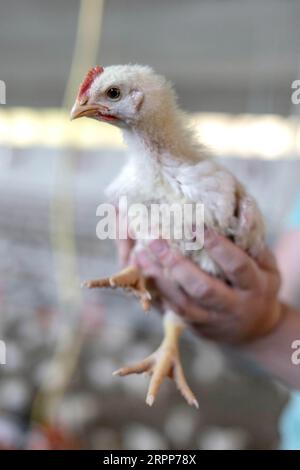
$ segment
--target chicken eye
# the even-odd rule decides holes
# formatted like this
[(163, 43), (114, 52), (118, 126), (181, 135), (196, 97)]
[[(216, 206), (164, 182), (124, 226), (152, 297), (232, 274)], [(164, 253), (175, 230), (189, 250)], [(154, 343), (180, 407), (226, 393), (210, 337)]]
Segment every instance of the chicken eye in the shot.
[(119, 88), (117, 87), (111, 87), (106, 91), (106, 95), (110, 100), (115, 101), (119, 100), (121, 96), (121, 92)]

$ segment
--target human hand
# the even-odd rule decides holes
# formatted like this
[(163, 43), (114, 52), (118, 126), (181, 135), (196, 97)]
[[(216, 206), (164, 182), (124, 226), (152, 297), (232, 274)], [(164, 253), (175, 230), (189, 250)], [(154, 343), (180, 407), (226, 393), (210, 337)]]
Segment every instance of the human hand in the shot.
[(265, 249), (255, 261), (243, 251), (226, 238), (207, 228), (205, 235), (205, 248), (211, 257), (225, 273), (226, 281), (215, 278), (204, 272), (194, 263), (176, 250), (171, 248), (165, 240), (156, 240), (150, 243), (149, 248), (136, 254), (136, 261), (143, 271), (156, 279), (156, 284), (167, 304), (201, 335), (218, 341), (230, 343), (242, 342), (266, 334), (274, 328), (279, 321), (282, 311), (278, 296), (280, 277), (274, 257), (269, 250)]

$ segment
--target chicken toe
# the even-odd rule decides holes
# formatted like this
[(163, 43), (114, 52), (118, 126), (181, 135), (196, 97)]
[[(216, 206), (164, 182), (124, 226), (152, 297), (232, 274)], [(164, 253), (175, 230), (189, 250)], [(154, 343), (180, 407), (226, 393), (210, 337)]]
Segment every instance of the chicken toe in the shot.
[(172, 378), (175, 382), (178, 389), (189, 405), (199, 407), (197, 400), (195, 396), (187, 383), (183, 370), (180, 357), (178, 342), (184, 326), (175, 322), (171, 321), (167, 317), (165, 320), (165, 336), (163, 341), (159, 348), (152, 354), (145, 359), (132, 365), (120, 369), (114, 372), (113, 375), (125, 376), (132, 374), (138, 374), (145, 373), (151, 376), (146, 399), (146, 403), (150, 406), (152, 406), (158, 394), (161, 385), (166, 377)]
[(121, 271), (109, 277), (86, 281), (82, 285), (83, 287), (92, 288), (121, 288), (135, 295), (139, 299), (143, 309), (145, 311), (149, 310), (150, 306), (151, 299), (151, 295), (146, 286), (146, 280), (138, 268), (134, 266), (129, 266)]

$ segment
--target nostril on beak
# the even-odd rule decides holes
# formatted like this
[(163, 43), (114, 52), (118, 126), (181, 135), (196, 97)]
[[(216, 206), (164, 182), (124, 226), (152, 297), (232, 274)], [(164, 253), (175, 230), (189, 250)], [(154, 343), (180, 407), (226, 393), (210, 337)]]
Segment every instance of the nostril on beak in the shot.
[(84, 96), (80, 98), (79, 102), (80, 106), (86, 105), (88, 102), (88, 97), (86, 96)]

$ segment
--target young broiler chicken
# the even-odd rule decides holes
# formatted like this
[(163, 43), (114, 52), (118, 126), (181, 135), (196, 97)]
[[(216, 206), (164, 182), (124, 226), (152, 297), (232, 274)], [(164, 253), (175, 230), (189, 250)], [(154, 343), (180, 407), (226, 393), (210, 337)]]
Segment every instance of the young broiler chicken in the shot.
[[(89, 71), (80, 88), (78, 96), (71, 112), (71, 119), (85, 116), (112, 124), (121, 128), (130, 152), (129, 159), (117, 178), (109, 187), (107, 192), (112, 202), (117, 205), (121, 196), (127, 196), (128, 204), (141, 203), (149, 207), (152, 203), (203, 204), (205, 225), (228, 237), (254, 257), (258, 254), (264, 243), (264, 229), (261, 215), (254, 200), (247, 194), (242, 186), (230, 172), (214, 161), (196, 141), (191, 131), (186, 128), (184, 115), (177, 107), (175, 94), (171, 85), (165, 78), (156, 74), (149, 66), (131, 65), (118, 65), (105, 68), (98, 66)], [(198, 407), (198, 403), (185, 378), (181, 364), (178, 343), (185, 326), (181, 318), (166, 306), (164, 317), (164, 339), (158, 350), (147, 358), (131, 366), (123, 368), (116, 372), (119, 376), (145, 372), (151, 375), (146, 402), (151, 407), (156, 397), (161, 384), (166, 376), (174, 379), (178, 388), (188, 403)], [(147, 289), (147, 280), (136, 266), (132, 265), (120, 272), (108, 278), (85, 282), (86, 287), (119, 287), (129, 289), (139, 297), (145, 310), (149, 307), (151, 296)], [(217, 266), (209, 257), (204, 248), (188, 250), (183, 242), (174, 238), (170, 242), (189, 257), (204, 270), (214, 276), (223, 277)], [(136, 241), (134, 250), (138, 250), (150, 241), (146, 239)]]

